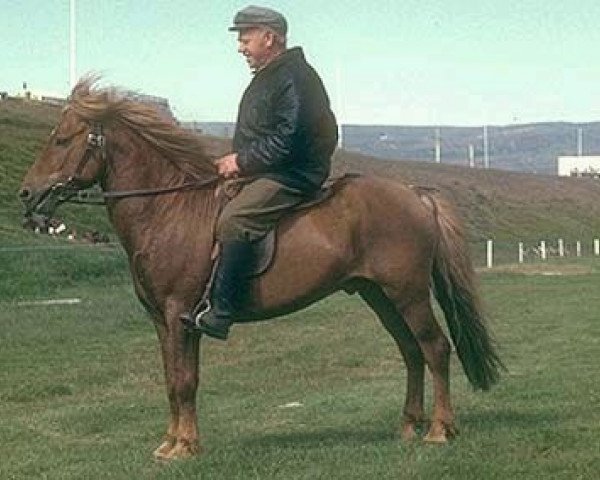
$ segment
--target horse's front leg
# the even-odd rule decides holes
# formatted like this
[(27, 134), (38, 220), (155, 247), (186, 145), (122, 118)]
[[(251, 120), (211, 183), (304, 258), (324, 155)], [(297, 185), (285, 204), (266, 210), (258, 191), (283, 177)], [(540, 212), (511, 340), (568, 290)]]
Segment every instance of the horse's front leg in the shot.
[(158, 459), (163, 459), (168, 458), (169, 453), (176, 444), (179, 418), (179, 410), (176, 396), (175, 379), (175, 368), (173, 355), (169, 354), (172, 350), (169, 346), (167, 327), (163, 318), (155, 319), (154, 323), (160, 344), (168, 399), (169, 400), (170, 414), (167, 430), (163, 443), (154, 451), (154, 456)]
[(178, 317), (181, 309), (173, 309), (175, 313), (165, 315), (165, 323), (161, 326), (157, 326), (165, 368), (166, 381), (171, 415), (165, 440), (161, 446), (155, 451), (155, 457), (162, 459), (183, 458), (198, 454), (201, 450), (198, 431), (196, 407), (196, 396), (199, 379), (199, 338), (186, 332)]

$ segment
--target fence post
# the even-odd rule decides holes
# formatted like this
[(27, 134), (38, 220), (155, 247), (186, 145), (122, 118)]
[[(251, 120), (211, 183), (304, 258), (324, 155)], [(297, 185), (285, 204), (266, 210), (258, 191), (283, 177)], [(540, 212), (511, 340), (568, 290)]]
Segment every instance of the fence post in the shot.
[(519, 242), (518, 245), (518, 263), (521, 264), (524, 262), (524, 247), (523, 242)]
[(488, 239), (487, 244), (487, 268), (492, 268), (493, 264), (493, 241)]
[(582, 254), (581, 247), (581, 243), (582, 242), (578, 241), (576, 243), (576, 255), (577, 257), (581, 257), (581, 252)]
[(558, 241), (558, 245), (559, 255), (560, 257), (564, 257), (564, 243), (563, 239), (559, 239)]
[(594, 253), (596, 256), (600, 255), (600, 240), (598, 239), (594, 239)]
[(545, 241), (541, 241), (540, 244), (540, 250), (541, 258), (542, 260), (546, 260), (547, 256), (546, 247), (546, 243)]

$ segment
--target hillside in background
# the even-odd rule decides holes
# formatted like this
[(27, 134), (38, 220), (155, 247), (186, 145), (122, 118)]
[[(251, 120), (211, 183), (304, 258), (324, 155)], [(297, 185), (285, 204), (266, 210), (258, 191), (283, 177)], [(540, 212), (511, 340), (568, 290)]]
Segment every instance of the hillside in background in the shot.
[[(581, 129), (584, 154), (600, 154), (600, 122), (581, 124), (555, 122), (518, 125), (488, 127), (488, 149), (490, 166), (495, 169), (555, 175), (557, 171), (557, 156), (576, 155), (578, 148), (578, 129)], [(386, 158), (401, 158), (415, 160), (433, 161), (435, 157), (436, 127), (372, 126), (346, 126), (344, 133), (345, 148), (365, 154)], [(483, 166), (483, 127), (440, 127), (439, 132), (442, 163), (447, 163), (465, 166), (469, 166), (469, 146), (473, 145), (475, 165)]]
[[(533, 173), (556, 175), (558, 156), (578, 154), (579, 128), (581, 132), (583, 155), (600, 155), (600, 122), (580, 124), (560, 122), (544, 123), (488, 127), (488, 150), (491, 167), (495, 169)], [(350, 151), (380, 158), (393, 159), (402, 159), (432, 162), (435, 158), (435, 147), (438, 128), (431, 126), (397, 126), (343, 125), (343, 149)], [(483, 166), (483, 127), (452, 127), (439, 127), (440, 156), (443, 164), (469, 166), (469, 145), (473, 148), (475, 166)], [(212, 134), (226, 137), (233, 135), (234, 125), (229, 123), (206, 123), (192, 122), (188, 125)]]
[[(357, 172), (397, 178), (410, 183), (439, 188), (443, 193), (454, 201), (467, 221), (471, 238), (476, 241), (492, 238), (502, 241), (514, 240), (537, 241), (543, 238), (550, 240), (558, 237), (587, 240), (600, 233), (600, 185), (593, 179), (560, 178), (553, 176), (518, 173), (493, 169), (469, 168), (453, 165), (419, 161), (386, 160), (345, 151), (337, 151), (334, 161), (334, 173)], [(32, 102), (11, 100), (0, 102), (0, 243), (12, 243), (31, 240), (32, 235), (20, 228), (22, 208), (16, 194), (22, 177), (42, 147), (44, 142), (59, 116), (60, 108)], [(60, 217), (80, 231), (87, 229), (111, 231), (104, 208), (88, 206), (62, 206), (58, 213)], [(529, 152), (523, 152), (520, 159), (523, 164), (529, 162)], [(529, 127), (521, 126), (523, 136)], [(520, 156), (515, 149), (515, 157)]]
[(435, 187), (456, 204), (468, 224), (471, 239), (478, 242), (490, 238), (502, 241), (515, 241), (522, 240), (532, 242), (562, 238), (573, 240), (590, 238), (600, 233), (600, 185), (597, 180), (581, 178), (561, 177), (475, 168), (420, 162), (383, 160), (347, 152), (336, 158), (335, 172), (356, 172), (373, 174), (401, 179), (411, 184)]

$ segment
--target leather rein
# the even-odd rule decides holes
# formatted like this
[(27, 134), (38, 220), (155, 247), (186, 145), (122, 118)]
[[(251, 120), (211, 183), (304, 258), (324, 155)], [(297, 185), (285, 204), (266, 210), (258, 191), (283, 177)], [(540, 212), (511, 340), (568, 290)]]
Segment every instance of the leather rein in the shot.
[[(216, 175), (207, 179), (183, 183), (179, 185), (166, 187), (99, 192), (92, 189), (82, 189), (77, 186), (81, 184), (80, 175), (88, 162), (95, 154), (99, 154), (103, 161), (107, 160), (106, 143), (106, 138), (103, 132), (102, 124), (95, 121), (92, 125), (92, 130), (87, 137), (86, 148), (82, 157), (77, 166), (74, 174), (68, 178), (65, 183), (58, 183), (51, 187), (48, 196), (52, 196), (59, 203), (80, 203), (96, 205), (104, 205), (108, 199), (118, 199), (135, 197), (154, 196), (178, 192), (191, 191), (209, 187), (218, 183), (220, 178)], [(100, 196), (100, 200), (93, 198)]]

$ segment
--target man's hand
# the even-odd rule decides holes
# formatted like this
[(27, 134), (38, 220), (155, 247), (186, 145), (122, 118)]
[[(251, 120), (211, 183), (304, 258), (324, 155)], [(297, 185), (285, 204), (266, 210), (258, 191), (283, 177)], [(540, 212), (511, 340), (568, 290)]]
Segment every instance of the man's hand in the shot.
[(233, 178), (237, 176), (240, 171), (237, 162), (237, 153), (232, 153), (222, 157), (218, 159), (214, 162), (217, 168), (219, 175), (225, 178)]

